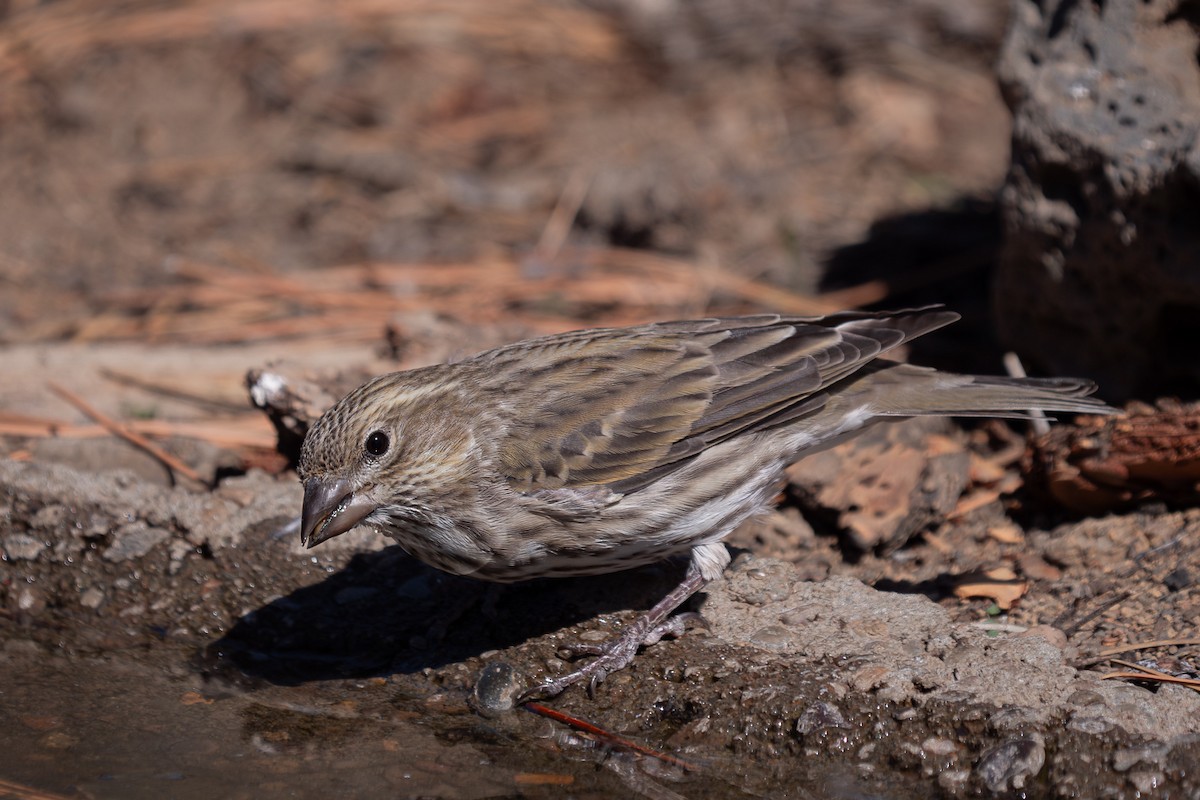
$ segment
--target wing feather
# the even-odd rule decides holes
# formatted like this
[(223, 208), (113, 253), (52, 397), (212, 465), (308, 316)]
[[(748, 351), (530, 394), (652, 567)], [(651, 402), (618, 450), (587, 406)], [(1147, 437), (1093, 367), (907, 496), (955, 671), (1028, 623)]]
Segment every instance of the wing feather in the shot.
[(491, 386), (498, 398), (511, 397), (509, 435), (497, 445), (501, 470), (515, 489), (546, 499), (557, 515), (572, 503), (550, 501), (556, 489), (575, 494), (587, 487), (604, 487), (611, 492), (628, 493), (662, 477), (708, 447), (739, 434), (789, 422), (824, 406), (828, 388), (902, 342), (958, 319), (956, 314), (932, 307), (898, 312), (846, 312), (826, 317), (783, 317), (774, 315), (661, 323), (634, 328), (582, 331), (524, 342), (477, 356), (481, 375), (522, 374), (524, 386)]

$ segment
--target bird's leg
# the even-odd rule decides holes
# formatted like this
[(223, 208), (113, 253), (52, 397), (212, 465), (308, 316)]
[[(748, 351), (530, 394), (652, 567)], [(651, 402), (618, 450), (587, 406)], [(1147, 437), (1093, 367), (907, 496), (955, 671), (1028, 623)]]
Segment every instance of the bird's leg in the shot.
[(690, 565), (683, 581), (652, 608), (628, 627), (621, 635), (597, 648), (597, 658), (583, 667), (560, 677), (548, 680), (524, 693), (518, 702), (550, 698), (556, 696), (570, 686), (584, 680), (589, 680), (589, 692), (609, 674), (621, 670), (630, 664), (641, 646), (655, 644), (666, 635), (680, 635), (686, 615), (668, 619), (671, 613), (709, 582), (694, 565)]

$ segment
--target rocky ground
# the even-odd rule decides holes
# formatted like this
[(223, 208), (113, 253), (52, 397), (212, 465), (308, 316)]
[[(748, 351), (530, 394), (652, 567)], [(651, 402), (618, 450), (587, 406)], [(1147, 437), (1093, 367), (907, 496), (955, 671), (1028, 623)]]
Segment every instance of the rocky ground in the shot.
[[(816, 313), (846, 304), (948, 301), (967, 318), (911, 355), (920, 362), (1000, 372), (984, 288), (1001, 240), (992, 194), (1006, 173), (1008, 121), (990, 70), (1003, 33), (1004, 4), (913, 2), (883, 15), (873, 4), (782, 4), (769, 16), (716, 3), (339, 3), (337, 14), (316, 3), (96, 4), (82, 1), (0, 7), (0, 342), (0, 705), (0, 791), (17, 797), (506, 796), (657, 797), (1193, 796), (1197, 794), (1200, 517), (1194, 507), (1198, 413), (1186, 404), (1135, 405), (1119, 419), (1065, 421), (1043, 436), (996, 423), (909, 422), (884, 428), (794, 466), (777, 512), (736, 532), (730, 573), (691, 603), (705, 623), (648, 649), (590, 696), (579, 687), (531, 712), (503, 709), (513, 690), (568, 667), (561, 647), (602, 640), (660, 597), (682, 574), (674, 562), (621, 575), (494, 587), (432, 571), (366, 530), (303, 551), (295, 527), (301, 491), (287, 460), (311, 415), (367, 374), (442, 360), (536, 332), (641, 319), (770, 310)], [(250, 402), (278, 374), (296, 402), (271, 420)], [(113, 427), (147, 437), (171, 462), (110, 434)]]

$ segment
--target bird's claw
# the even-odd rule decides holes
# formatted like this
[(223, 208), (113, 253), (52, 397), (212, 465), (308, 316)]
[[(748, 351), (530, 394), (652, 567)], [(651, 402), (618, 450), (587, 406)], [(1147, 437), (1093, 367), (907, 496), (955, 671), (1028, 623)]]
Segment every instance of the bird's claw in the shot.
[(596, 688), (611, 674), (627, 667), (633, 660), (640, 647), (654, 645), (666, 637), (675, 638), (683, 634), (688, 621), (697, 620), (706, 625), (700, 614), (689, 612), (676, 615), (651, 627), (636, 622), (621, 635), (602, 644), (575, 643), (559, 649), (569, 658), (591, 655), (597, 658), (584, 666), (565, 675), (547, 680), (523, 693), (517, 700), (518, 704), (538, 700), (549, 699), (561, 693), (571, 685), (586, 680), (589, 698), (594, 698)]

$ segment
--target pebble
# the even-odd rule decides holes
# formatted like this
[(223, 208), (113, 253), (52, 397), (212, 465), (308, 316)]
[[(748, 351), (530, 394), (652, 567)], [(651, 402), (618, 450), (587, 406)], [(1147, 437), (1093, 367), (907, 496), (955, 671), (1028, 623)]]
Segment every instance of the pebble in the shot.
[(822, 701), (817, 701), (812, 704), (801, 714), (796, 723), (796, 731), (803, 736), (825, 728), (845, 728), (849, 727), (844, 716), (838, 707), (830, 703)]
[(514, 668), (505, 662), (494, 661), (485, 665), (474, 687), (472, 697), (472, 705), (483, 717), (492, 718), (501, 716), (514, 708), (517, 699), (525, 688), (524, 677)]
[(46, 547), (46, 543), (34, 537), (20, 533), (15, 533), (5, 536), (0, 542), (0, 548), (9, 559), (22, 560), (35, 560)]
[(145, 555), (155, 546), (171, 536), (170, 532), (161, 528), (151, 527), (141, 522), (134, 522), (118, 529), (115, 533), (112, 543), (102, 554), (104, 559), (111, 562), (118, 562), (141, 557)]
[(990, 791), (997, 794), (1011, 790), (1018, 791), (1024, 788), (1027, 780), (1039, 773), (1045, 762), (1045, 746), (1041, 737), (1035, 734), (1030, 736), (1010, 739), (987, 750), (980, 759), (975, 769), (976, 773)]
[(100, 607), (104, 602), (106, 598), (104, 592), (97, 588), (93, 587), (87, 589), (81, 594), (80, 603), (84, 608), (96, 609)]
[(1112, 756), (1113, 769), (1118, 772), (1124, 772), (1139, 764), (1160, 765), (1164, 762), (1169, 749), (1166, 745), (1158, 746), (1141, 746), (1118, 749)]
[(1113, 723), (1107, 719), (1099, 717), (1074, 716), (1067, 722), (1067, 727), (1072, 730), (1088, 734), (1096, 735), (1105, 733), (1113, 727)]
[(1128, 777), (1130, 782), (1139, 793), (1144, 796), (1149, 795), (1166, 781), (1163, 773), (1155, 770), (1138, 771), (1131, 772)]
[(52, 530), (64, 527), (67, 516), (67, 509), (61, 504), (51, 504), (42, 507), (35, 512), (30, 519), (30, 524), (34, 527), (41, 530)]
[(970, 771), (963, 769), (950, 769), (942, 771), (938, 774), (937, 778), (938, 786), (948, 793), (954, 795), (961, 795), (964, 791), (970, 778)]
[(948, 756), (956, 754), (959, 747), (958, 743), (953, 740), (942, 737), (930, 737), (922, 742), (921, 749), (925, 754), (936, 756)]
[(28, 614), (33, 615), (39, 614), (46, 606), (46, 602), (39, 590), (26, 586), (21, 589), (17, 595), (17, 606), (19, 610)]

